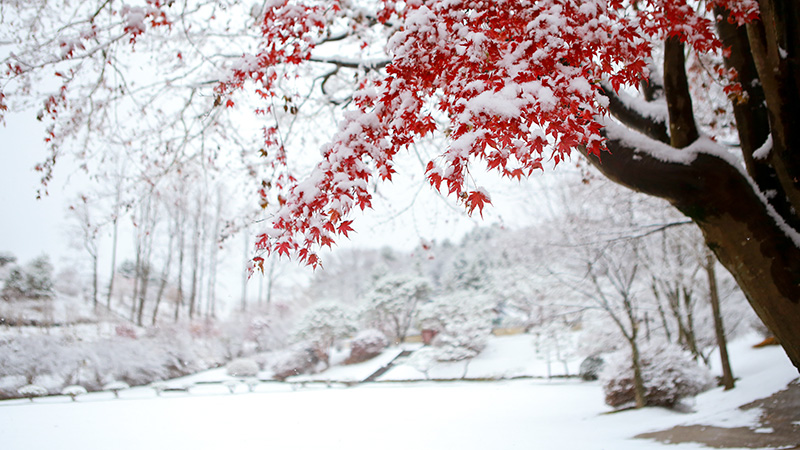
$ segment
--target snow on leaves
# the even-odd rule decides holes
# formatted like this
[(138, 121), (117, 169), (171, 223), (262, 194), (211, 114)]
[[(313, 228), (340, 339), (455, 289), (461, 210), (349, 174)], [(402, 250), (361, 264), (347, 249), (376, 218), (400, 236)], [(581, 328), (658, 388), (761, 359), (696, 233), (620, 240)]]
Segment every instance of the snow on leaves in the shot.
[[(469, 187), (469, 166), (477, 160), (483, 160), (489, 169), (511, 178), (530, 176), (548, 157), (557, 164), (569, 156), (573, 148), (580, 145), (593, 155), (605, 151), (597, 118), (605, 114), (605, 100), (599, 93), (600, 81), (609, 82), (617, 91), (623, 86), (636, 86), (649, 76), (645, 62), (652, 52), (652, 43), (675, 35), (699, 52), (721, 51), (710, 16), (687, 1), (650, 0), (638, 2), (635, 9), (623, 1), (525, 0), (473, 1), (468, 0), (384, 2), (377, 16), (392, 31), (383, 50), (392, 57), (382, 77), (362, 78), (353, 97), (356, 109), (347, 113), (333, 141), (323, 149), (323, 159), (307, 180), (286, 185), (283, 206), (275, 216), (271, 232), (261, 236), (258, 246), (266, 251), (298, 255), (300, 260), (315, 266), (319, 261), (313, 249), (332, 245), (335, 235), (351, 232), (350, 221), (341, 221), (354, 208), (366, 209), (372, 203), (367, 184), (375, 178), (390, 180), (394, 171), (392, 161), (399, 150), (438, 130), (448, 135), (450, 146), (425, 168), (427, 179), (435, 189), (445, 189), (462, 201), (469, 212), (482, 212), (490, 197), (483, 189)], [(273, 66), (278, 63), (299, 64), (309, 59), (315, 40), (341, 12), (342, 5), (324, 6), (284, 0), (275, 2), (265, 15), (263, 31), (268, 46), (234, 73), (224, 90), (240, 87), (246, 77), (260, 82), (259, 91), (272, 96)], [(707, 5), (733, 8), (735, 20), (751, 20), (757, 12), (754, 2), (718, 1)], [(436, 123), (445, 118), (444, 130)]]
[[(677, 36), (698, 52), (723, 51), (714, 32), (714, 7), (732, 8), (731, 18), (741, 24), (758, 16), (755, 0), (716, 0), (698, 4), (687, 0), (623, 0), (428, 0), (354, 2), (313, 0), (269, 0), (251, 10), (261, 41), (229, 67), (214, 91), (214, 107), (235, 107), (237, 92), (255, 93), (263, 104), (255, 112), (270, 122), (279, 103), (285, 106), (292, 100), (281, 91), (281, 82), (308, 74), (307, 66), (332, 63), (330, 58), (313, 58), (319, 44), (348, 38), (356, 40), (362, 55), (388, 55), (388, 64), (366, 64), (356, 71), (350, 105), (333, 140), (321, 150), (323, 159), (302, 182), (290, 174), (278, 124), (264, 126), (264, 151), (277, 175), (259, 193), (261, 205), (272, 213), (272, 226), (259, 237), (257, 246), (264, 251), (296, 256), (307, 264), (318, 266), (317, 248), (333, 245), (335, 237), (352, 232), (351, 211), (371, 207), (370, 183), (392, 179), (396, 154), (435, 132), (448, 137), (448, 145), (425, 169), (430, 185), (451, 194), (471, 213), (490, 203), (488, 193), (474, 185), (469, 169), (478, 162), (506, 177), (520, 179), (542, 169), (545, 161), (562, 162), (577, 146), (594, 155), (605, 151), (599, 118), (606, 114), (601, 82), (615, 88), (636, 87), (649, 76), (646, 63), (654, 45), (669, 36)], [(158, 28), (166, 34), (179, 32), (171, 24), (182, 17), (176, 1), (147, 0), (128, 4), (103, 3), (92, 15), (107, 9), (110, 29), (97, 30), (100, 25), (89, 19), (84, 30), (72, 29), (59, 41), (61, 61), (76, 61), (121, 39), (134, 44)], [(67, 98), (60, 91), (47, 100), (42, 113), (55, 122), (60, 112), (68, 109)], [(10, 79), (29, 69), (18, 63), (8, 65), (6, 74)], [(358, 58), (343, 58), (340, 67), (358, 66)], [(0, 87), (0, 120), (5, 106), (2, 83)], [(58, 129), (50, 129), (53, 141), (62, 139)], [(72, 74), (64, 71), (64, 90)]]

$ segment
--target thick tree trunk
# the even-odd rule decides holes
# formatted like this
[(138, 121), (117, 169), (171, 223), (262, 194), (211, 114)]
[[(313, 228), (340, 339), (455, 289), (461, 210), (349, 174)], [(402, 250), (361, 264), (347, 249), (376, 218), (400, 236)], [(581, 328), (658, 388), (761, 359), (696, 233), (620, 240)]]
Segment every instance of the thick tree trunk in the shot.
[[(800, 322), (800, 249), (793, 238), (797, 233), (787, 227), (754, 189), (750, 181), (740, 170), (721, 157), (699, 151), (690, 161), (680, 160), (684, 153), (675, 149), (671, 155), (663, 145), (654, 153), (627, 139), (628, 129), (620, 133), (614, 131), (615, 126), (609, 123), (607, 130), (610, 154), (602, 154), (602, 162), (594, 156), (588, 157), (607, 177), (634, 190), (664, 198), (693, 220), (701, 229), (708, 245), (720, 261), (733, 275), (757, 314), (781, 343), (795, 366), (800, 367), (800, 333), (796, 327)], [(672, 162), (663, 155), (674, 157)]]
[[(716, 14), (723, 16), (718, 29), (723, 46), (731, 48), (725, 64), (737, 70), (746, 96), (734, 99), (733, 104), (746, 172), (714, 144), (692, 138), (691, 127), (693, 122), (689, 90), (683, 89), (684, 67), (674, 41), (666, 44), (664, 74), (669, 117), (680, 120), (681, 128), (670, 127), (670, 140), (666, 141), (660, 133), (652, 133), (664, 122), (637, 116), (635, 121), (627, 119), (633, 110), (621, 102), (609, 102), (609, 110), (626, 128), (609, 121), (605, 130), (610, 154), (588, 158), (609, 178), (634, 190), (666, 199), (699, 226), (710, 249), (734, 277), (757, 314), (779, 341), (796, 367), (800, 366), (800, 232), (800, 112), (800, 3), (781, 0), (760, 0), (761, 20), (748, 24), (746, 28), (733, 26), (726, 22), (725, 11), (717, 9)], [(605, 89), (611, 100), (616, 96)]]

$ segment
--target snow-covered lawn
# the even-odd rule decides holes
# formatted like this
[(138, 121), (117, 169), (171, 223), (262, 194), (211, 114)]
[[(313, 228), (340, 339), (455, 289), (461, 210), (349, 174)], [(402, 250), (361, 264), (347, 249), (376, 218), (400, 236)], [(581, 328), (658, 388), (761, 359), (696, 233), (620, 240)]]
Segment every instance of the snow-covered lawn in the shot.
[(205, 385), (192, 388), (191, 393), (165, 393), (157, 398), (152, 388), (136, 388), (121, 392), (118, 400), (109, 393), (88, 394), (73, 402), (65, 397), (0, 402), (0, 447), (5, 450), (208, 449), (344, 449), (351, 450), (382, 449), (480, 450), (491, 449), (599, 449), (701, 449), (699, 443), (668, 446), (651, 441), (630, 439), (638, 433), (666, 428), (679, 424), (704, 424), (730, 426), (755, 426), (755, 414), (738, 412), (735, 407), (784, 388), (798, 374), (779, 348), (751, 349), (749, 340), (734, 343), (731, 349), (735, 373), (741, 379), (737, 388), (729, 393), (716, 389), (697, 397), (693, 413), (681, 413), (657, 408), (609, 414), (599, 384), (574, 381), (521, 380), (486, 382), (460, 382), (372, 383), (349, 388), (312, 385), (295, 391), (285, 383), (261, 383), (253, 394), (242, 384), (232, 396), (223, 385)]

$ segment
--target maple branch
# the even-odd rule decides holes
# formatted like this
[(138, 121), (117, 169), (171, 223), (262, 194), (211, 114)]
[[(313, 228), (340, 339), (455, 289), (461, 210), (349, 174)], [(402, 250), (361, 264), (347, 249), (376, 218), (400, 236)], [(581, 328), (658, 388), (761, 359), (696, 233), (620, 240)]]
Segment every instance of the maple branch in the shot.
[(665, 40), (664, 61), (664, 88), (669, 114), (669, 122), (670, 142), (673, 147), (683, 148), (696, 141), (700, 137), (695, 121), (692, 105), (692, 101), (685, 69), (685, 63), (684, 46), (676, 35)]
[(669, 143), (669, 136), (667, 129), (666, 121), (662, 118), (657, 118), (643, 114), (643, 112), (631, 106), (629, 102), (625, 102), (611, 87), (604, 83), (601, 86), (600, 93), (609, 99), (608, 111), (618, 120), (629, 127), (642, 133), (651, 138), (664, 143)]
[(338, 67), (357, 69), (362, 69), (371, 70), (383, 68), (391, 62), (390, 60), (359, 61), (355, 60), (347, 60), (334, 57), (316, 57), (312, 56), (308, 59), (313, 62), (332, 64)]

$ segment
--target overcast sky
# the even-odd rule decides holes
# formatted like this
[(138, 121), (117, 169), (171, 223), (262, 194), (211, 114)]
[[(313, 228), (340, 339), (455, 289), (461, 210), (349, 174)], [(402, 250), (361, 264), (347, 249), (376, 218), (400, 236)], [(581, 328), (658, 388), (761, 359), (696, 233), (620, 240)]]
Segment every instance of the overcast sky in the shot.
[(24, 262), (45, 253), (51, 254), (53, 260), (67, 257), (71, 252), (68, 245), (64, 219), (67, 194), (64, 190), (69, 164), (60, 167), (55, 180), (49, 190), (50, 195), (37, 200), (36, 191), (41, 186), (39, 174), (34, 170), (34, 166), (45, 158), (46, 148), (43, 139), (43, 126), (37, 121), (32, 113), (25, 114), (8, 114), (5, 125), (0, 127), (0, 201), (0, 251), (11, 252)]

